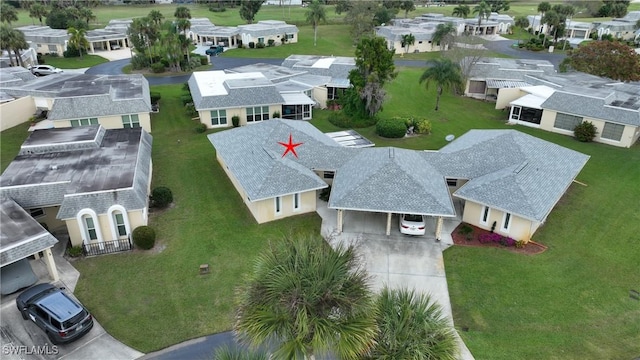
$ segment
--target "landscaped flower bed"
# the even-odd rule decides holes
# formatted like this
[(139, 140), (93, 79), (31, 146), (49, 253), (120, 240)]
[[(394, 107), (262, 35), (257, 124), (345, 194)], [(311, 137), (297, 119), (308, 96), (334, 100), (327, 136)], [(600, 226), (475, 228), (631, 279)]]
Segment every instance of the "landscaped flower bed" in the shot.
[(465, 246), (488, 247), (496, 247), (518, 253), (532, 255), (542, 253), (548, 248), (541, 244), (531, 241), (525, 244), (524, 242), (516, 240), (498, 233), (494, 233), (462, 222), (452, 233), (452, 237), (455, 245)]

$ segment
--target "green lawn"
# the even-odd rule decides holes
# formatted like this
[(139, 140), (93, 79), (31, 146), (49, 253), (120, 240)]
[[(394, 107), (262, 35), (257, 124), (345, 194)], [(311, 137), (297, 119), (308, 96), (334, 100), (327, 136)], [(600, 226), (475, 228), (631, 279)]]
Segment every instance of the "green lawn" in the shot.
[[(449, 288), (456, 326), (470, 329), (460, 334), (476, 358), (506, 359), (631, 358), (637, 355), (640, 338), (640, 303), (629, 298), (629, 289), (640, 290), (638, 234), (640, 230), (640, 187), (636, 185), (640, 174), (640, 146), (624, 149), (593, 143), (578, 143), (572, 138), (525, 127), (505, 125), (506, 112), (494, 110), (490, 103), (444, 94), (439, 112), (433, 111), (435, 87), (426, 90), (418, 82), (421, 69), (401, 69), (398, 78), (388, 86), (389, 97), (381, 116), (419, 116), (432, 120), (434, 134), (403, 140), (390, 140), (376, 137), (373, 127), (358, 130), (379, 146), (396, 146), (417, 149), (437, 149), (444, 145), (446, 134), (460, 135), (472, 128), (514, 128), (590, 155), (591, 159), (578, 178), (586, 187), (574, 184), (533, 239), (550, 247), (545, 253), (534, 256), (517, 255), (500, 249), (450, 248), (444, 253)], [(319, 232), (320, 218), (313, 214), (257, 225), (215, 159), (215, 151), (204, 135), (194, 132), (195, 124), (183, 112), (179, 98), (181, 85), (152, 87), (162, 93), (161, 113), (152, 115), (154, 172), (153, 186), (166, 185), (174, 191), (175, 207), (151, 216), (150, 224), (158, 230), (156, 250), (98, 257), (73, 262), (82, 274), (75, 292), (110, 334), (140, 351), (149, 352), (192, 338), (230, 329), (233, 321), (233, 293), (235, 285), (268, 240), (289, 232)], [(0, 133), (1, 159), (4, 169), (26, 135), (26, 124)], [(312, 123), (324, 131), (338, 130), (326, 121), (327, 111), (315, 111)], [(198, 265), (211, 264), (212, 274), (198, 276)]]
[(44, 64), (51, 65), (58, 68), (65, 69), (75, 69), (92, 67), (110, 61), (100, 56), (87, 54), (82, 57), (83, 58), (78, 57), (68, 58), (45, 55), (43, 56)]

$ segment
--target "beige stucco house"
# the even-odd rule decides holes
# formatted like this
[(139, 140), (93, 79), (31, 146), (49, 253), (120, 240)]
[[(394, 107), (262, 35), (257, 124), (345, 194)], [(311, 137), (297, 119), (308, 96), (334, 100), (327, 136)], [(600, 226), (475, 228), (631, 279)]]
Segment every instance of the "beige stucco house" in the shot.
[[(72, 246), (83, 246), (87, 253), (98, 253), (120, 248), (131, 249), (130, 234), (135, 228), (148, 223), (148, 202), (152, 169), (151, 156), (152, 137), (142, 128), (108, 129), (98, 125), (80, 127), (40, 130), (33, 131), (22, 145), (18, 155), (0, 176), (0, 198), (13, 200), (32, 218), (47, 229), (55, 231), (61, 228), (67, 232)], [(3, 217), (3, 228), (8, 225)]]
[(12, 81), (0, 81), (0, 91), (13, 100), (2, 103), (1, 107), (17, 111), (4, 113), (2, 117), (2, 128), (24, 122), (38, 110), (47, 112), (46, 120), (39, 122), (33, 129), (74, 127), (92, 125), (101, 125), (108, 129), (143, 127), (149, 133), (151, 129), (150, 113), (151, 105), (148, 81), (141, 75), (97, 75), (62, 73), (35, 78), (25, 69), (19, 70), (20, 78), (17, 78), (16, 72), (12, 70), (0, 69), (0, 79), (10, 76), (16, 78)]
[[(422, 214), (436, 219), (435, 237), (439, 239), (442, 229), (443, 219), (457, 216), (453, 200), (463, 202), (462, 221), (518, 240), (529, 241), (535, 232), (540, 227), (586, 163), (588, 156), (513, 130), (472, 130), (438, 151), (418, 151), (394, 148), (356, 148), (342, 146), (306, 122), (276, 119), (270, 121), (211, 134), (209, 138), (216, 150), (217, 159), (258, 223), (262, 223), (315, 210), (318, 191), (332, 185), (328, 207), (337, 210), (338, 231), (342, 231), (345, 211), (387, 213), (386, 234), (390, 235), (392, 214)], [(295, 154), (285, 153), (282, 142), (287, 142), (300, 143)]]
[(186, 35), (195, 42), (202, 45), (216, 44), (229, 48), (237, 48), (240, 46), (248, 48), (250, 43), (256, 44), (261, 43), (268, 47), (271, 39), (273, 46), (278, 46), (290, 43), (298, 43), (298, 30), (297, 26), (278, 20), (261, 20), (256, 23), (234, 26), (216, 26), (207, 18), (196, 18), (191, 20), (191, 26)]

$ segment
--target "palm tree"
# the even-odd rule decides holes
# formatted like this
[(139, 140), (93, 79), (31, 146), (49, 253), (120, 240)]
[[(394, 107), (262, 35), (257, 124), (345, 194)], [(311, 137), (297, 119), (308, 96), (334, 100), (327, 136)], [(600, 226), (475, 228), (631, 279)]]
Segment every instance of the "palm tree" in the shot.
[(449, 48), (453, 45), (454, 41), (455, 35), (456, 30), (452, 23), (442, 23), (437, 25), (436, 29), (432, 37), (432, 44), (438, 44), (442, 50)]
[(415, 36), (411, 33), (407, 34), (403, 34), (401, 38), (401, 44), (404, 49), (405, 49), (405, 53), (408, 53), (409, 49), (410, 46), (415, 44)]
[(429, 359), (452, 360), (457, 359), (458, 347), (454, 331), (447, 319), (443, 315), (441, 306), (432, 300), (429, 295), (417, 294), (413, 290), (403, 289), (391, 289), (384, 287), (377, 300), (377, 317), (378, 331), (376, 337), (376, 344), (368, 355), (368, 359), (380, 359), (384, 360), (401, 359)]
[(189, 28), (190, 30), (191, 22), (187, 19), (178, 19), (175, 24), (176, 28), (179, 32), (182, 32), (186, 37), (186, 33)]
[(526, 16), (519, 16), (514, 19), (514, 26), (520, 29), (524, 32), (526, 31), (526, 30), (529, 26), (529, 22)]
[(48, 15), (48, 11), (46, 7), (39, 3), (35, 3), (30, 6), (29, 11), (29, 16), (32, 18), (38, 18), (41, 25), (43, 24), (43, 17), (45, 17)]
[(69, 40), (69, 45), (73, 46), (78, 49), (80, 54), (81, 60), (83, 56), (83, 52), (89, 47), (89, 43), (86, 37), (86, 30), (82, 29), (77, 29), (72, 27), (67, 30), (67, 33), (70, 35)]
[(438, 111), (440, 98), (445, 88), (457, 89), (462, 86), (463, 81), (460, 66), (447, 58), (442, 59), (436, 59), (431, 62), (432, 66), (426, 69), (419, 79), (420, 83), (425, 83), (425, 87), (428, 88), (431, 81), (435, 82), (437, 86), (437, 96), (435, 110)]
[(317, 43), (317, 28), (320, 22), (326, 22), (326, 14), (325, 9), (318, 0), (313, 0), (309, 6), (309, 9), (306, 14), (306, 18), (307, 22), (311, 23), (314, 31), (314, 47)]
[(88, 26), (90, 21), (97, 19), (92, 10), (86, 7), (81, 7), (79, 8), (78, 9), (78, 17), (86, 22), (87, 26)]
[(215, 351), (213, 359), (216, 360), (267, 360), (269, 359), (268, 355), (264, 352), (256, 351), (245, 351), (238, 349), (234, 349), (227, 346), (223, 346)]
[(12, 50), (16, 59), (15, 66), (23, 66), (22, 59), (20, 54), (20, 50), (30, 48), (24, 37), (24, 35), (21, 31), (13, 29), (7, 24), (2, 24), (0, 31), (0, 48), (6, 50), (7, 50), (11, 62), (13, 65), (13, 60), (11, 56)]
[(452, 16), (455, 16), (460, 17), (466, 19), (470, 12), (470, 9), (468, 5), (461, 5), (457, 6), (453, 9)]
[(18, 21), (17, 10), (12, 6), (8, 4), (3, 2), (0, 6), (0, 18), (1, 22), (5, 22), (9, 24), (13, 22)]
[[(551, 10), (551, 6), (550, 3), (545, 1), (540, 3), (537, 8), (538, 13), (540, 13), (540, 25), (542, 25), (542, 19), (547, 11)], [(536, 31), (535, 26), (534, 27), (536, 17), (534, 16), (532, 27), (532, 28), (535, 34)]]
[(156, 26), (160, 26), (162, 23), (162, 21), (164, 18), (163, 14), (159, 11), (157, 10), (153, 10), (148, 14), (148, 18), (156, 24)]
[(177, 7), (174, 13), (174, 16), (179, 19), (191, 19), (191, 16), (190, 11), (187, 7), (181, 6), (179, 7)]
[(236, 318), (235, 330), (242, 340), (255, 347), (267, 343), (275, 345), (274, 359), (314, 358), (316, 352), (330, 350), (340, 358), (353, 359), (361, 357), (371, 348), (376, 329), (374, 314), (374, 304), (367, 273), (360, 267), (353, 247), (338, 246), (334, 251), (319, 235), (294, 239), (289, 236), (280, 241), (270, 243), (268, 249), (259, 255), (255, 262), (251, 273), (238, 290), (239, 305)]
[(409, 17), (408, 16), (408, 12), (413, 11), (416, 9), (414, 1), (402, 1), (399, 8), (405, 11), (405, 18)]
[(478, 15), (478, 26), (480, 26), (482, 21), (482, 17), (487, 18), (490, 16), (491, 12), (491, 7), (483, 0), (478, 5), (474, 7), (473, 11), (474, 15), (476, 12)]

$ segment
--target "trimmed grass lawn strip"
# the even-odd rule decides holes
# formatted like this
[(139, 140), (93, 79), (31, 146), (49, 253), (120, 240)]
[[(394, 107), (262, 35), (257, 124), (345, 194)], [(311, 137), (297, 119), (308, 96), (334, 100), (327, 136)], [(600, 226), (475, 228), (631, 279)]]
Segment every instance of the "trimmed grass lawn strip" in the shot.
[(92, 67), (110, 61), (106, 59), (97, 55), (85, 54), (82, 58), (78, 57), (67, 58), (47, 55), (43, 55), (44, 64), (51, 65), (58, 68), (63, 69), (75, 69)]

